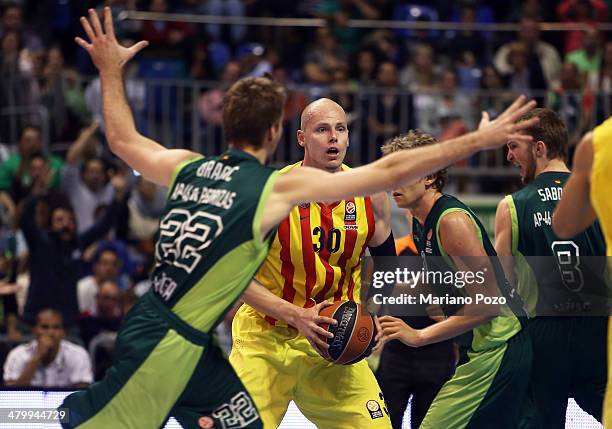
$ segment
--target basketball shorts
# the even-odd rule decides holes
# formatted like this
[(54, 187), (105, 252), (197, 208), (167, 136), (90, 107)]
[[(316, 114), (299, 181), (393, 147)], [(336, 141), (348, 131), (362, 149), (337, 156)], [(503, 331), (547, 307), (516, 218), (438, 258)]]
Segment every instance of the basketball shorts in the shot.
[(569, 398), (573, 398), (580, 407), (601, 422), (607, 376), (606, 346), (608, 317), (538, 317), (531, 320), (528, 325), (528, 330), (533, 346), (533, 362), (530, 382), (535, 406), (538, 411), (538, 423), (531, 426), (540, 429), (565, 427), (566, 410)]
[(243, 305), (235, 316), (232, 329), (233, 343), (230, 362), (253, 398), (266, 429), (278, 427), (292, 399), (300, 411), (320, 429), (361, 429), (392, 428), (383, 396), (374, 375), (364, 360), (352, 365), (336, 365), (319, 356), (306, 339), (294, 329), (285, 327), (274, 327), (257, 315), (251, 307)]
[(434, 400), (419, 429), (517, 429), (524, 411), (522, 400), (527, 396), (532, 354), (531, 344), (526, 332), (522, 330), (508, 341), (490, 349), (476, 352), (470, 349), (463, 355), (453, 377), (445, 383)]
[(263, 428), (262, 424), (252, 400), (219, 348), (209, 336), (188, 326), (159, 303), (151, 294), (147, 294), (128, 314), (117, 338), (113, 363), (103, 380), (95, 383), (85, 390), (73, 393), (66, 398), (61, 407), (68, 408), (69, 420), (63, 428), (95, 429), (106, 428), (120, 429), (161, 428), (172, 415), (185, 429), (208, 428)]

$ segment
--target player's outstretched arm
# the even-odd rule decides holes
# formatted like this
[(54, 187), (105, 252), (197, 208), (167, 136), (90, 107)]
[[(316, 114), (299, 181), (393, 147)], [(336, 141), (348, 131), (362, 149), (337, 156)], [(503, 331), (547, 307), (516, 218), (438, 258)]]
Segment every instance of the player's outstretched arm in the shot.
[(596, 219), (596, 214), (590, 202), (590, 179), (593, 160), (593, 148), (592, 139), (593, 133), (591, 132), (584, 136), (576, 150), (574, 157), (574, 162), (571, 175), (566, 184), (563, 191), (562, 197), (555, 209), (552, 219), (552, 227), (555, 234), (561, 238), (571, 238), (589, 227)]
[(75, 41), (88, 52), (100, 73), (103, 110), (107, 141), (112, 152), (125, 161), (128, 165), (142, 174), (146, 179), (165, 186), (169, 184), (177, 166), (184, 161), (200, 155), (186, 150), (169, 150), (158, 143), (141, 135), (136, 129), (133, 117), (125, 95), (123, 81), (123, 67), (131, 58), (148, 45), (147, 41), (141, 41), (130, 47), (122, 47), (116, 39), (113, 28), (112, 17), (110, 8), (104, 7), (104, 30), (98, 15), (93, 9), (89, 9), (89, 18), (81, 17), (80, 21), (90, 42), (76, 36)]
[[(440, 222), (440, 230), (441, 244), (444, 250), (451, 258), (459, 271), (470, 272), (483, 271), (485, 280), (483, 286), (483, 294), (487, 296), (499, 296), (495, 274), (478, 234), (474, 223), (469, 216), (463, 213), (450, 213), (442, 218)], [(379, 318), (383, 333), (383, 341), (397, 339), (412, 347), (419, 347), (447, 340), (462, 334), (488, 321), (499, 314), (499, 309), (492, 306), (486, 307), (476, 304), (467, 304), (462, 311), (471, 315), (455, 315), (422, 329), (414, 329), (400, 319), (389, 316), (384, 316)], [(473, 297), (473, 288), (469, 288), (469, 295)]]
[(368, 165), (342, 172), (332, 174), (324, 172), (319, 169), (304, 167), (292, 169), (278, 178), (263, 217), (262, 233), (266, 233), (283, 219), (293, 207), (302, 203), (314, 201), (323, 202), (332, 202), (356, 196), (370, 195), (378, 192), (392, 190), (439, 170), (478, 151), (502, 146), (509, 140), (530, 142), (532, 138), (520, 132), (535, 124), (539, 119), (534, 118), (521, 122), (517, 122), (522, 115), (536, 106), (534, 101), (527, 102), (525, 96), (517, 97), (513, 104), (496, 119), (483, 126), (479, 130), (451, 140), (406, 151), (398, 151)]

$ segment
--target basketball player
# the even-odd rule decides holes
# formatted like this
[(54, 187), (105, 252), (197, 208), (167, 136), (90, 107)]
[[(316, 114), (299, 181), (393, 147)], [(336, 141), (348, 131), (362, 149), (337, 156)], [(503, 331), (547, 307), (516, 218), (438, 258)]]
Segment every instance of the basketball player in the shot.
[[(253, 398), (266, 427), (278, 427), (292, 399), (304, 415), (319, 428), (391, 428), (377, 382), (365, 359), (353, 365), (336, 365), (320, 356), (327, 347), (322, 335), (329, 334), (315, 324), (309, 324), (310, 306), (319, 303), (312, 313), (318, 314), (319, 310), (333, 301), (348, 300), (359, 302), (361, 275), (361, 258), (367, 247), (374, 256), (395, 256), (395, 245), (390, 226), (391, 214), (387, 193), (365, 197), (355, 197), (330, 204), (312, 203), (296, 207), (280, 224), (265, 262), (255, 276), (253, 284), (242, 297), (245, 302), (236, 315), (232, 325), (233, 346), (229, 361)], [(304, 148), (304, 159), (283, 169), (286, 173), (307, 166), (334, 173), (349, 169), (343, 163), (349, 143), (349, 133), (346, 114), (342, 107), (330, 99), (323, 98), (310, 103), (302, 112), (300, 129), (297, 133), (298, 144)], [(334, 323), (326, 318), (320, 321)], [(334, 186), (333, 178), (328, 185)]]
[(607, 320), (603, 317), (584, 317), (598, 315), (591, 310), (599, 303), (605, 304), (604, 259), (588, 257), (604, 255), (605, 245), (598, 223), (591, 223), (585, 231), (566, 240), (561, 240), (551, 229), (551, 216), (562, 194), (562, 189), (571, 174), (565, 162), (568, 144), (568, 133), (565, 125), (556, 113), (548, 109), (534, 109), (521, 119), (539, 118), (539, 122), (525, 132), (534, 138), (532, 143), (508, 142), (508, 160), (520, 167), (521, 178), (526, 187), (499, 202), (496, 217), (496, 250), (500, 256), (515, 256), (516, 267), (507, 267), (508, 274), (516, 270), (518, 291), (526, 302), (531, 316), (528, 329), (533, 345), (534, 352), (530, 386), (538, 415), (530, 426), (540, 428), (564, 428), (568, 398), (573, 397), (581, 408), (600, 421), (606, 380), (606, 360), (605, 341)]
[[(612, 124), (612, 117), (608, 119), (585, 136), (577, 148), (574, 156), (573, 171), (566, 183), (562, 197), (553, 213), (552, 226), (555, 233), (561, 238), (566, 239), (575, 236), (591, 225), (598, 218), (601, 225), (607, 245), (607, 257), (612, 256), (612, 199), (609, 195), (612, 184)], [(605, 428), (612, 428), (612, 385), (608, 382), (606, 391), (603, 412), (603, 422)], [(612, 349), (612, 339), (608, 325), (608, 354)], [(608, 365), (608, 380), (612, 375), (612, 366)]]
[[(398, 318), (384, 315), (379, 319), (384, 341), (397, 340), (411, 347), (422, 347), (454, 338), (459, 346), (460, 358), (454, 375), (441, 387), (419, 428), (424, 429), (504, 428), (515, 429), (520, 421), (522, 406), (521, 399), (526, 395), (531, 356), (531, 345), (522, 327), (522, 318), (517, 317), (506, 304), (471, 315), (456, 315), (450, 306), (440, 306), (448, 317), (444, 320), (418, 330)], [(483, 273), (488, 295), (499, 297), (500, 290), (509, 302), (517, 304), (510, 291), (505, 289), (506, 281), (501, 264), (495, 259), (496, 253), (481, 222), (467, 206), (457, 199), (442, 192), (446, 175), (439, 171), (395, 190), (393, 196), (398, 206), (409, 210), (413, 217), (413, 236), (417, 249), (424, 259), (428, 270), (446, 272), (462, 271)], [(388, 141), (382, 148), (385, 157), (395, 153), (411, 153), (419, 147), (432, 147), (437, 144), (435, 138), (420, 131), (411, 131)], [(452, 295), (454, 286), (444, 286), (444, 291)]]
[(156, 248), (156, 266), (152, 276), (152, 289), (127, 315), (117, 339), (113, 364), (103, 380), (67, 397), (62, 406), (69, 408), (70, 420), (62, 425), (66, 428), (160, 428), (171, 415), (185, 428), (239, 427), (260, 428), (262, 424), (252, 400), (211, 338), (210, 333), (247, 286), (268, 251), (270, 233), (289, 213), (294, 206), (311, 201), (334, 201), (351, 197), (354, 193), (370, 194), (387, 189), (485, 148), (498, 146), (514, 135), (518, 136), (524, 124), (514, 124), (519, 115), (531, 109), (534, 105), (521, 98), (491, 127), (460, 139), (415, 153), (415, 157), (397, 156), (354, 170), (334, 175), (304, 166), (282, 175), (262, 165), (275, 149), (282, 131), (282, 112), (285, 96), (283, 88), (266, 78), (243, 79), (231, 87), (224, 102), (223, 127), (230, 147), (223, 155), (207, 157), (185, 150), (170, 150), (138, 133), (123, 88), (122, 69), (133, 56), (147, 45), (143, 40), (128, 48), (119, 45), (113, 32), (111, 12), (107, 6), (104, 10), (104, 28), (93, 8), (81, 22), (90, 42), (77, 37), (76, 42), (89, 53), (101, 76), (103, 112), (110, 149), (148, 180), (169, 187), (168, 202), (160, 223), (160, 232)]

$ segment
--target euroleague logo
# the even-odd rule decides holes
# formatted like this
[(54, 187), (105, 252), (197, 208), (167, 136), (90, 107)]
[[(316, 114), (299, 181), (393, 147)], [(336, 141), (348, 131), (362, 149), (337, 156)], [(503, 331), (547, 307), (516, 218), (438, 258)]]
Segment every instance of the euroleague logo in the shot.
[(383, 417), (383, 413), (378, 402), (374, 400), (368, 400), (366, 403), (366, 407), (372, 419), (381, 418)]
[(354, 202), (353, 201), (349, 201), (345, 203), (345, 212), (344, 221), (347, 222), (355, 222), (356, 220), (356, 206)]
[(367, 328), (363, 327), (358, 331), (357, 336), (358, 340), (361, 342), (365, 342), (369, 340), (370, 338), (370, 332)]

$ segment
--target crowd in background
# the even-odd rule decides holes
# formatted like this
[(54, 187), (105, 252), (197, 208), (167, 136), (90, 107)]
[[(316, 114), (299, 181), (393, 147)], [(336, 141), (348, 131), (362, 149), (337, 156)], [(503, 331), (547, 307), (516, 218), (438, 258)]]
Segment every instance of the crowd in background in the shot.
[[(154, 260), (154, 238), (166, 191), (144, 180), (108, 153), (105, 147), (99, 78), (84, 52), (73, 42), (74, 35), (82, 35), (78, 19), (90, 7), (112, 6), (118, 38), (129, 43), (145, 38), (150, 44), (126, 70), (126, 93), (142, 132), (154, 135), (155, 117), (175, 114), (174, 104), (191, 104), (200, 122), (214, 131), (212, 135), (221, 143), (221, 110), (224, 90), (241, 77), (269, 73), (289, 88), (284, 120), (294, 122), (311, 99), (326, 95), (341, 103), (358, 132), (351, 135), (362, 161), (377, 158), (382, 141), (409, 128), (420, 128), (442, 139), (452, 138), (476, 127), (482, 109), (495, 117), (519, 92), (536, 98), (540, 104), (558, 110), (566, 121), (574, 139), (612, 112), (612, 42), (594, 24), (608, 22), (611, 1), (593, 0), (428, 1), (360, 0), (300, 0), (291, 2), (268, 0), (112, 0), (100, 1), (24, 0), (20, 2), (0, 2), (0, 274), (1, 320), (4, 341), (0, 342), (0, 362), (14, 344), (37, 338), (20, 352), (22, 369), (61, 355), (61, 337), (65, 335), (84, 346), (94, 359), (93, 376), (99, 379), (108, 363), (113, 337), (124, 314), (148, 288), (147, 276)], [(126, 20), (117, 19), (125, 10), (211, 15), (324, 18), (327, 25), (319, 27), (279, 27)], [(519, 32), (456, 30), (407, 30), (369, 29), (346, 26), (351, 19), (473, 23), (518, 23)], [(175, 81), (186, 79), (207, 82), (205, 89), (184, 99), (171, 92), (164, 103), (150, 103), (151, 89), (144, 83), (149, 79)], [(555, 21), (590, 24), (586, 30), (541, 32), (539, 23)], [(172, 130), (177, 141), (191, 142), (193, 129)], [(22, 376), (13, 364), (4, 366), (12, 384)], [(286, 144), (294, 145), (292, 134), (286, 133)], [(86, 376), (69, 384), (92, 381)], [(44, 350), (36, 350), (36, 344), (48, 344)]]

